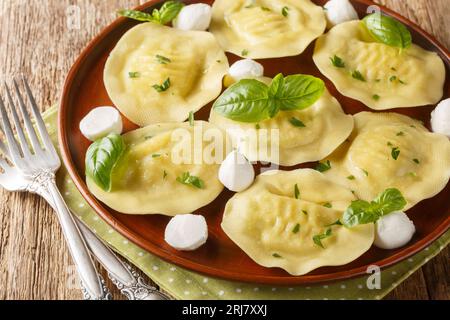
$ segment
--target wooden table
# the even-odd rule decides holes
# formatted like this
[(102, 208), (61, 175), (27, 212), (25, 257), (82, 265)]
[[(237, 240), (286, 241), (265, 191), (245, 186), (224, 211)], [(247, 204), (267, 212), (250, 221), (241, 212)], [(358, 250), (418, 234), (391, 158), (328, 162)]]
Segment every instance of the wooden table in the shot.
[[(0, 4), (0, 81), (20, 72), (27, 74), (35, 91), (39, 106), (49, 106), (58, 100), (65, 77), (73, 62), (91, 38), (115, 18), (115, 11), (119, 8), (133, 7), (146, 1), (130, 0), (1, 0)], [(51, 209), (40, 198), (26, 194), (16, 194), (0, 191), (0, 299), (81, 299), (80, 291), (73, 287), (74, 279), (74, 269), (57, 220)], [(446, 250), (406, 281), (390, 295), (388, 299), (450, 299), (450, 248)], [(435, 35), (445, 46), (450, 47), (450, 4), (448, 0), (377, 0), (416, 22), (429, 32)], [(73, 11), (80, 10), (80, 29), (68, 28), (74, 24), (71, 20)], [(116, 291), (114, 294), (117, 299), (122, 298)]]

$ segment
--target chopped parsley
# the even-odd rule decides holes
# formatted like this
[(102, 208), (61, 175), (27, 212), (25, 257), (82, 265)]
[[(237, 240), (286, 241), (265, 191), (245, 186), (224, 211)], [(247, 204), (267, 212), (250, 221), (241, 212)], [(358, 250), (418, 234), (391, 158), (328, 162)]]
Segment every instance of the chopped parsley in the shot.
[(261, 129), (261, 128), (260, 124), (256, 124), (255, 127), (257, 130)]
[(301, 228), (300, 224), (296, 224), (292, 231), (295, 235), (296, 234), (300, 231), (300, 226)]
[(406, 134), (402, 131), (401, 131), (397, 133), (396, 136), (403, 136)]
[(327, 163), (319, 163), (315, 168), (315, 170), (321, 172), (325, 172), (331, 169), (332, 168), (331, 163), (329, 160), (327, 161), (325, 162)]
[(386, 144), (390, 147), (393, 147), (393, 144), (390, 142), (389, 142)]
[(154, 154), (153, 153), (152, 158), (157, 158), (161, 157), (161, 154)]
[(335, 55), (333, 55), (335, 56), (330, 58), (330, 59), (333, 65), (334, 66), (338, 68), (345, 68), (345, 63), (339, 56)]
[(361, 169), (366, 176), (368, 177), (369, 176), (369, 172), (367, 170), (363, 169)]
[(389, 80), (391, 82), (393, 82), (397, 80), (397, 76), (391, 76)]
[(292, 117), (289, 121), (293, 126), (301, 128), (306, 127), (304, 123), (300, 120), (294, 117)]
[(416, 158), (412, 160), (414, 161), (413, 162), (417, 164), (420, 164), (420, 160)]
[(167, 78), (161, 85), (157, 85), (157, 84), (152, 86), (157, 92), (161, 93), (166, 91), (170, 88), (171, 84), (170, 78)]
[(355, 180), (356, 179), (354, 175), (351, 175), (346, 178), (349, 180)]
[(282, 256), (277, 253), (273, 253), (275, 254), (271, 255), (275, 258), (282, 258)]
[(193, 176), (188, 172), (186, 172), (176, 179), (179, 183), (181, 183), (185, 185), (190, 185), (196, 188), (200, 189), (204, 189), (205, 187), (205, 185), (203, 181), (199, 178), (195, 176)]
[(289, 15), (289, 9), (290, 11), (289, 7), (286, 6), (282, 8), (282, 14), (284, 17), (288, 17)]
[(294, 189), (294, 193), (295, 199), (299, 199), (300, 197), (300, 192), (299, 188), (297, 184), (295, 184)]
[(333, 223), (326, 226), (325, 227), (340, 226), (344, 225), (339, 221), (341, 220), (337, 220), (337, 221)]
[(332, 235), (332, 229), (330, 228), (328, 229), (327, 229), (325, 233), (313, 236), (313, 242), (318, 246), (324, 249), (325, 248), (322, 242), (324, 240)]
[(302, 210), (302, 212), (304, 215), (308, 215), (308, 212), (306, 210)]
[(399, 148), (398, 147), (394, 147), (393, 149), (392, 147), (391, 154), (393, 159), (396, 160), (398, 159), (401, 152)]
[(379, 101), (381, 97), (377, 94), (375, 94), (372, 96), (373, 100), (378, 101)]
[(354, 72), (353, 70), (352, 76), (354, 79), (364, 82), (366, 82), (366, 79), (365, 78), (360, 71), (356, 70)]
[(332, 208), (332, 204), (330, 203), (326, 203), (322, 205), (327, 208)]
[(173, 62), (170, 59), (161, 55), (156, 55), (156, 59), (159, 64), (164, 64), (164, 65)]
[(193, 127), (195, 123), (195, 120), (194, 113), (192, 110), (189, 114), (189, 123), (191, 127)]
[(246, 49), (242, 50), (241, 56), (242, 55), (243, 56), (247, 56), (249, 53), (250, 52)]
[(267, 7), (262, 6), (261, 9), (264, 11), (271, 11), (271, 9)]
[(129, 72), (128, 75), (129, 73), (129, 78), (135, 79), (133, 78), (138, 78), (140, 77), (140, 73), (138, 72)]
[(163, 179), (166, 179), (168, 175), (167, 171), (165, 169), (163, 172)]

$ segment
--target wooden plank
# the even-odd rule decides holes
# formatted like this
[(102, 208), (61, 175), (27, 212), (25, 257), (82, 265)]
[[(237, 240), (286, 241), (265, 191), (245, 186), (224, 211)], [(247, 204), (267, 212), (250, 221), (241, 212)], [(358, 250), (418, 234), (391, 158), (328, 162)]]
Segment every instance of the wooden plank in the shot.
[[(133, 7), (146, 1), (140, 0), (58, 0), (12, 0), (0, 2), (0, 64), (2, 68), (0, 80), (10, 79), (12, 75), (23, 73), (27, 75), (35, 91), (38, 104), (43, 108), (57, 101), (66, 75), (73, 62), (91, 38), (115, 18), (115, 11), (119, 8)], [(0, 294), (0, 299), (78, 299), (82, 297), (76, 287), (75, 272), (56, 218), (51, 209), (38, 197), (22, 194), (13, 194), (0, 190)], [(449, 299), (449, 249), (431, 262), (421, 271), (400, 286), (389, 298), (393, 299), (424, 298)], [(448, 19), (450, 7), (447, 0), (380, 0), (379, 2), (401, 13), (421, 25), (424, 29), (433, 34), (448, 47), (450, 47), (450, 31)], [(80, 10), (80, 28), (69, 28), (73, 9)], [(122, 298), (116, 289), (114, 293), (115, 298)]]

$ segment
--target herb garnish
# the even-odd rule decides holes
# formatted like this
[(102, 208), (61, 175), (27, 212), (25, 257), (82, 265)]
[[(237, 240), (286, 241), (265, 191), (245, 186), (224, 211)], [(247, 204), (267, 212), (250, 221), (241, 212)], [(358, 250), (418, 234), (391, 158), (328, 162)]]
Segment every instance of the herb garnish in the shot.
[(402, 131), (401, 131), (397, 133), (396, 136), (403, 136), (406, 134)]
[(380, 42), (393, 47), (403, 48), (404, 49), (410, 47), (412, 43), (412, 37), (410, 32), (403, 24), (396, 20), (380, 13), (375, 13), (365, 17), (363, 20), (369, 32), (376, 41)]
[(158, 63), (163, 64), (165, 64), (163, 65), (173, 62), (170, 59), (161, 55), (157, 55), (155, 56)]
[(371, 97), (376, 101), (379, 101), (381, 97), (377, 94), (375, 94)]
[(338, 226), (342, 226), (343, 224), (341, 223), (339, 219), (337, 221), (331, 224), (324, 226), (327, 227)]
[(366, 79), (365, 78), (360, 71), (356, 70), (354, 72), (353, 70), (352, 76), (353, 78), (363, 82), (366, 82)]
[(325, 164), (320, 162), (316, 165), (315, 170), (323, 173), (331, 169), (332, 168), (331, 163), (328, 159)]
[(335, 56), (330, 58), (330, 59), (333, 65), (334, 66), (338, 68), (345, 68), (345, 63), (339, 56), (335, 55), (333, 55)]
[(190, 185), (196, 188), (200, 189), (204, 189), (205, 187), (205, 185), (203, 181), (199, 178), (195, 176), (192, 176), (189, 172), (185, 172), (179, 177), (175, 180), (181, 183), (186, 185)]
[(275, 254), (271, 255), (275, 258), (282, 258), (282, 256), (277, 253), (273, 253)]
[(304, 123), (300, 120), (294, 117), (292, 117), (289, 121), (293, 126), (298, 127), (302, 127), (300, 128), (306, 127)]
[(261, 128), (260, 124), (256, 124), (255, 127), (257, 130), (261, 129)]
[(355, 180), (356, 179), (354, 175), (351, 175), (346, 178), (349, 180)]
[(288, 17), (289, 15), (289, 9), (290, 11), (289, 7), (286, 6), (282, 8), (282, 14), (284, 17)]
[(241, 55), (243, 56), (247, 56), (249, 53), (250, 52), (246, 49), (244, 49), (243, 51), (242, 49)]
[(368, 177), (369, 176), (369, 172), (367, 170), (363, 169), (361, 169), (366, 176)]
[(195, 118), (194, 113), (192, 110), (189, 114), (189, 123), (191, 127), (193, 127), (195, 123)]
[(166, 179), (168, 175), (167, 171), (165, 169), (163, 172), (163, 179)]
[(397, 80), (397, 76), (391, 76), (389, 80), (391, 82), (393, 82)]
[(167, 1), (162, 5), (160, 9), (154, 9), (151, 14), (139, 11), (133, 10), (122, 10), (118, 11), (118, 15), (132, 19), (144, 22), (151, 22), (160, 24), (164, 25), (175, 19), (178, 15), (181, 10), (184, 6), (183, 2), (175, 1)]
[(152, 158), (157, 158), (161, 157), (161, 154), (154, 154), (153, 153)]
[(415, 164), (420, 164), (420, 160), (416, 158), (412, 160), (414, 161), (413, 162), (417, 163)]
[(296, 224), (292, 231), (295, 235), (296, 234), (300, 231), (300, 226), (301, 228), (300, 224)]
[(327, 208), (332, 208), (332, 204), (330, 203), (326, 203), (322, 205)]
[(353, 201), (351, 205), (345, 210), (342, 220), (343, 225), (347, 227), (353, 227), (362, 224), (374, 223), (383, 216), (398, 210), (402, 210), (406, 205), (406, 201), (401, 193), (398, 189), (391, 188), (380, 194), (376, 199), (371, 202), (369, 202), (362, 200)]
[(272, 81), (269, 86), (255, 79), (245, 79), (234, 84), (225, 91), (216, 101), (213, 107), (214, 111), (227, 118), (236, 121), (250, 123), (255, 123), (275, 117), (281, 111), (303, 110), (314, 104), (323, 94), (325, 90), (325, 84), (321, 79), (307, 75), (292, 75), (285, 77), (279, 73)]
[(157, 92), (161, 93), (167, 91), (170, 87), (171, 86), (171, 82), (170, 78), (167, 78), (163, 83), (162, 85), (157, 85), (157, 84), (152, 86)]
[(264, 11), (271, 11), (271, 9), (267, 7), (262, 6), (261, 9)]
[(295, 184), (294, 189), (294, 193), (295, 199), (299, 199), (300, 197), (300, 191), (298, 185), (299, 184)]
[(313, 242), (320, 247), (324, 249), (325, 248), (322, 242), (322, 240), (323, 240), (330, 237), (332, 234), (332, 229), (330, 228), (328, 229), (327, 229), (325, 233), (313, 236)]
[(399, 148), (398, 147), (394, 147), (393, 149), (392, 147), (391, 154), (392, 158), (395, 160), (397, 160), (401, 152)]
[(130, 79), (131, 78), (138, 78), (140, 77), (140, 73), (138, 72), (130, 72), (128, 74)]
[(302, 212), (304, 215), (308, 215), (308, 212), (306, 210), (302, 210)]

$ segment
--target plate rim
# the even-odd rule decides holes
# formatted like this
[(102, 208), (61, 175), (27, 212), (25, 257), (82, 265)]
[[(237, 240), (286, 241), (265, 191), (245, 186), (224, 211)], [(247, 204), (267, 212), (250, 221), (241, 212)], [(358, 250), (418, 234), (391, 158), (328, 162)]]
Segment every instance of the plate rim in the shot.
[[(110, 33), (128, 20), (125, 18), (119, 17), (97, 34), (82, 51), (72, 66), (65, 80), (58, 110), (58, 140), (60, 147), (62, 159), (67, 170), (76, 187), (88, 203), (103, 220), (123, 236), (144, 249), (164, 260), (192, 271), (206, 275), (231, 281), (239, 281), (249, 283), (280, 285), (298, 285), (313, 284), (325, 282), (333, 282), (353, 278), (367, 274), (368, 265), (337, 272), (315, 275), (292, 276), (288, 274), (284, 276), (265, 276), (259, 275), (255, 277), (250, 274), (244, 274), (216, 269), (172, 254), (161, 249), (152, 243), (146, 242), (139, 237), (130, 229), (115, 219), (89, 191), (84, 180), (77, 172), (70, 151), (68, 137), (69, 132), (66, 128), (69, 98), (69, 92), (78, 73), (83, 63)], [(441, 236), (450, 228), (450, 215), (439, 227), (412, 246), (388, 257), (373, 263), (383, 269), (405, 260), (424, 249)], [(385, 13), (399, 20), (428, 40), (447, 60), (447, 64), (450, 64), (450, 51), (438, 41), (435, 37), (424, 30), (416, 24), (393, 10), (369, 0), (351, 0), (369, 6), (376, 5)], [(158, 4), (162, 0), (151, 0), (135, 8), (138, 10), (142, 10)]]

